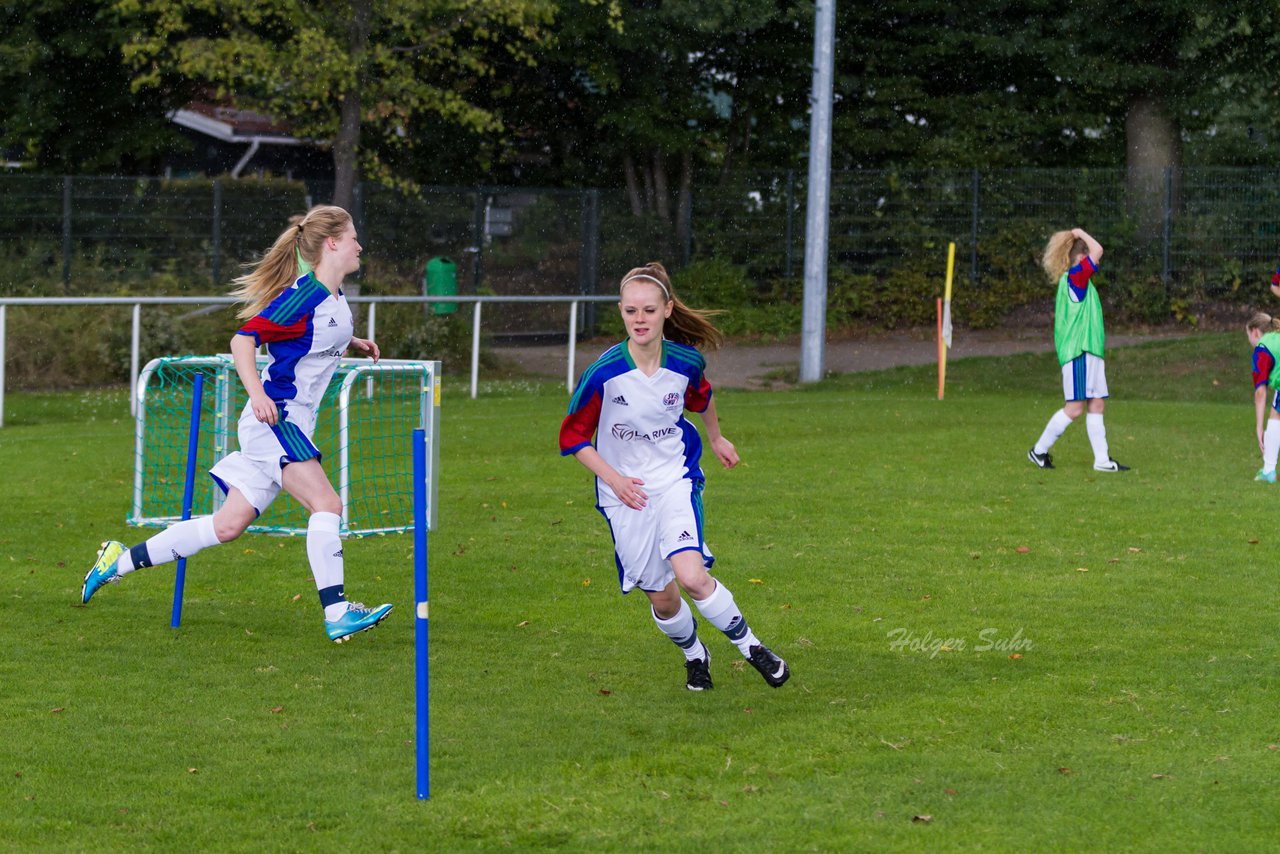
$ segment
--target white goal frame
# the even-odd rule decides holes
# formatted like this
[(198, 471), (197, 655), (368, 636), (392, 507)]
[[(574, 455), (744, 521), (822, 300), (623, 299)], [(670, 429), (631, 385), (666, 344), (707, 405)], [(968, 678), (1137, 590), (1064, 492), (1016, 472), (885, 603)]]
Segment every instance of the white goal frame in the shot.
[[(342, 501), (340, 535), (348, 538), (412, 530), (412, 428), (419, 427), (426, 432), (426, 486), (428, 531), (437, 528), (437, 478), (440, 444), (441, 365), (440, 361), (383, 359), (375, 363), (365, 358), (342, 358), (325, 397), (335, 396), (337, 448), (322, 449), (337, 456), (337, 470), (328, 472)], [(357, 485), (352, 483), (350, 464), (352, 429), (350, 416), (353, 400), (375, 396), (380, 381), (420, 376), (417, 388), (417, 424), (411, 426), (403, 437), (404, 467), (410, 501), (403, 519), (386, 520), (386, 524), (369, 524), (351, 517), (350, 506)], [(166, 527), (182, 519), (181, 494), (175, 506), (156, 507), (148, 495), (147, 464), (148, 402), (153, 380), (166, 365), (202, 371), (207, 375), (204, 399), (209, 401), (208, 383), (212, 383), (212, 429), (199, 440), (202, 447), (211, 447), (214, 462), (235, 449), (235, 430), (244, 401), (244, 393), (230, 355), (165, 357), (150, 360), (138, 376), (135, 422), (135, 459), (131, 509), (126, 521), (133, 526)], [(279, 535), (306, 535), (305, 525), (266, 526), (254, 524), (248, 530)], [(224, 499), (220, 490), (212, 489), (212, 506), (192, 510), (195, 515), (216, 511)], [(186, 448), (186, 429), (190, 421), (190, 411), (185, 414), (181, 447)], [(197, 480), (208, 475), (205, 470), (195, 472)], [(265, 365), (267, 357), (259, 355), (259, 366)], [(207, 413), (201, 422), (208, 423)]]

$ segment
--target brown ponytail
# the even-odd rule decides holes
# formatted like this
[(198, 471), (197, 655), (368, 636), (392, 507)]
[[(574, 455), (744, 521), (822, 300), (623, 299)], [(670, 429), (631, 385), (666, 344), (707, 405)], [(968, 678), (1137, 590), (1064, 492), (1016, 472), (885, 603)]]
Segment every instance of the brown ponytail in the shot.
[(700, 310), (691, 308), (682, 302), (675, 293), (668, 274), (661, 262), (653, 261), (629, 271), (623, 278), (619, 289), (620, 293), (633, 280), (657, 284), (673, 304), (671, 316), (665, 320), (663, 330), (664, 337), (672, 341), (702, 350), (716, 350), (724, 343), (724, 336), (711, 322), (709, 318), (721, 313), (717, 310)]

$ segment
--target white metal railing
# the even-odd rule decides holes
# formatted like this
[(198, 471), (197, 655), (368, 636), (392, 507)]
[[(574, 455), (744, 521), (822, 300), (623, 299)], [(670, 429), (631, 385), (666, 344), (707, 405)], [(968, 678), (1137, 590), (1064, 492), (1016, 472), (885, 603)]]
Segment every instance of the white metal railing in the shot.
[[(377, 305), (387, 303), (450, 303), (474, 305), (470, 373), (470, 397), (476, 399), (478, 386), (482, 305), (486, 303), (567, 303), (569, 308), (566, 386), (571, 392), (576, 378), (576, 343), (579, 307), (584, 303), (616, 302), (616, 295), (427, 296), (423, 295), (398, 296), (347, 296), (348, 303), (368, 305), (366, 337), (375, 338)], [(8, 305), (19, 306), (131, 305), (130, 414), (136, 414), (139, 369), (141, 310), (145, 305), (207, 305), (232, 304), (237, 301), (231, 296), (209, 296), (177, 297), (172, 296), (142, 297), (0, 297), (0, 428), (4, 423), (6, 331), (6, 309)]]

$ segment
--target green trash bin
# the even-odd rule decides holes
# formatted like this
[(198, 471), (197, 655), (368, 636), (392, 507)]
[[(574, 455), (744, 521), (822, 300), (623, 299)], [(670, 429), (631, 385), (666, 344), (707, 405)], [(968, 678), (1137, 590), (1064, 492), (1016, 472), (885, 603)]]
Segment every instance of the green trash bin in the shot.
[[(425, 267), (423, 279), (424, 296), (457, 296), (457, 264), (447, 257), (434, 257), (429, 260)], [(428, 304), (436, 315), (445, 315), (455, 313), (458, 307), (458, 303), (448, 302), (438, 302)]]

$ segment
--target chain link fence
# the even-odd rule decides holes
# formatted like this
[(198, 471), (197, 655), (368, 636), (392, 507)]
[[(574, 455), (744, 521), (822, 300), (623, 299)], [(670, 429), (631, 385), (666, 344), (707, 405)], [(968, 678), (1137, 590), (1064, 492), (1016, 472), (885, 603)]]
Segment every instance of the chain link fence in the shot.
[[(1189, 169), (1136, 176), (1120, 169), (1027, 169), (1023, 170), (915, 171), (861, 170), (831, 176), (830, 270), (879, 277), (908, 266), (935, 271), (949, 241), (957, 242), (957, 276), (979, 287), (994, 274), (1034, 277), (1036, 256), (1051, 230), (1080, 225), (1094, 233), (1106, 245), (1108, 282), (1131, 281), (1133, 290), (1158, 288), (1164, 300), (1181, 293), (1226, 299), (1273, 268), (1280, 251), (1280, 175), (1275, 170)], [(623, 191), (434, 186), (409, 194), (366, 183), (360, 188), (354, 212), (365, 251), (360, 283), (365, 293), (421, 292), (427, 260), (446, 257), (455, 264), (458, 293), (497, 295), (607, 293), (626, 269), (657, 257), (674, 267), (711, 258), (739, 265), (755, 280), (799, 277), (803, 260), (805, 176), (797, 172), (734, 173), (693, 193), (689, 232), (681, 235), (655, 216), (636, 216)], [(8, 296), (221, 293), (243, 264), (269, 245), (290, 215), (331, 196), (331, 187), (281, 179), (170, 180), (0, 174), (0, 293)], [(534, 335), (564, 326), (528, 307), (488, 319), (498, 335)]]

